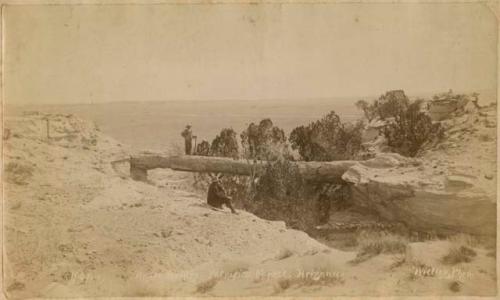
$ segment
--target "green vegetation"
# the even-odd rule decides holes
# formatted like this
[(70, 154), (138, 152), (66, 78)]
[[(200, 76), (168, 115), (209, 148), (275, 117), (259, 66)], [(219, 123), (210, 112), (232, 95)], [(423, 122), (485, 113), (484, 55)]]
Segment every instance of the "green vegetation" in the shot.
[[(288, 226), (305, 230), (328, 221), (330, 209), (345, 209), (345, 201), (337, 201), (346, 194), (346, 189), (341, 186), (329, 186), (325, 184), (313, 184), (302, 179), (294, 160), (315, 161), (353, 160), (363, 158), (362, 136), (365, 126), (362, 120), (355, 123), (342, 122), (341, 117), (331, 110), (319, 120), (294, 128), (288, 138), (283, 130), (274, 124), (271, 119), (264, 119), (257, 123), (251, 123), (239, 134), (240, 142), (235, 131), (229, 128), (223, 129), (212, 142), (202, 141), (196, 148), (197, 155), (246, 158), (250, 164), (252, 160), (264, 160), (268, 163), (262, 172), (249, 177), (237, 176), (226, 176), (221, 180), (227, 192), (234, 200), (235, 205), (266, 219), (277, 220), (284, 220)], [(416, 156), (425, 144), (441, 137), (443, 132), (438, 123), (433, 123), (429, 116), (422, 111), (422, 100), (411, 101), (401, 89), (387, 92), (371, 103), (360, 99), (355, 105), (362, 110), (368, 121), (379, 120), (386, 122), (382, 130), (388, 144), (394, 151), (406, 156)], [(395, 242), (383, 241), (365, 245), (360, 255), (364, 257), (401, 248), (401, 243)], [(210, 180), (208, 175), (199, 174), (195, 183), (205, 190)]]
[(363, 111), (368, 121), (378, 119), (386, 122), (383, 133), (387, 140), (388, 145), (396, 152), (402, 155), (412, 157), (416, 156), (425, 144), (434, 140), (438, 140), (443, 137), (443, 130), (440, 123), (433, 123), (431, 119), (426, 113), (422, 111), (422, 100), (410, 101), (402, 90), (395, 90), (386, 93), (370, 104), (363, 100), (357, 101), (356, 106)]
[[(252, 123), (240, 134), (241, 142), (241, 148), (239, 148), (236, 132), (232, 129), (227, 128), (222, 130), (211, 143), (203, 141), (196, 147), (197, 155), (245, 158), (249, 160), (266, 160), (268, 163), (262, 172), (249, 177), (239, 176), (226, 176), (221, 179), (228, 195), (233, 198), (235, 206), (246, 210), (266, 219), (285, 221), (287, 225), (297, 229), (307, 230), (328, 220), (330, 207), (330, 202), (334, 202), (342, 207), (346, 206), (336, 202), (338, 190), (344, 195), (346, 191), (330, 184), (314, 184), (306, 182), (299, 173), (292, 154), (289, 148), (289, 140), (293, 150), (298, 150), (302, 160), (313, 160), (324, 161), (346, 159), (355, 159), (361, 147), (361, 137), (364, 124), (360, 122), (353, 124), (341, 122), (340, 117), (332, 110), (321, 119), (308, 125), (295, 128), (288, 139), (283, 129), (274, 125), (271, 119), (264, 119), (257, 123)], [(211, 180), (210, 174), (195, 174), (195, 186), (202, 190), (206, 190)]]
[(291, 227), (299, 229), (306, 229), (316, 225), (317, 213), (315, 209), (315, 203), (311, 193), (305, 181), (301, 176), (297, 166), (292, 162), (284, 159), (268, 163), (254, 186), (254, 192), (251, 205), (253, 206), (251, 211), (264, 218), (274, 220), (283, 220)]
[(419, 151), (425, 143), (442, 137), (443, 132), (439, 123), (433, 123), (430, 117), (421, 111), (421, 106), (422, 102), (417, 100), (409, 104), (395, 117), (394, 122), (389, 123), (385, 128), (384, 133), (389, 145), (397, 152), (403, 155), (412, 157), (416, 156)]
[(288, 150), (287, 139), (283, 129), (273, 125), (273, 122), (269, 119), (262, 119), (258, 125), (252, 123), (240, 134), (243, 151), (243, 157), (251, 159), (268, 160), (275, 160), (281, 157), (291, 158)]
[(196, 155), (205, 156), (210, 156), (210, 143), (207, 141), (203, 140), (200, 144), (197, 145), (196, 150)]
[(221, 131), (219, 135), (216, 136), (211, 145), (210, 150), (210, 154), (213, 156), (230, 157), (235, 158), (239, 158), (238, 140), (237, 142), (236, 132), (230, 128), (226, 128)]
[(343, 123), (338, 115), (333, 110), (320, 120), (313, 122), (306, 126), (300, 126), (296, 128), (291, 132), (289, 140), (293, 149), (298, 151), (302, 159), (306, 161), (328, 161), (350, 159), (355, 159), (358, 153), (361, 149), (362, 137), (362, 131), (365, 125), (360, 121), (355, 124)]

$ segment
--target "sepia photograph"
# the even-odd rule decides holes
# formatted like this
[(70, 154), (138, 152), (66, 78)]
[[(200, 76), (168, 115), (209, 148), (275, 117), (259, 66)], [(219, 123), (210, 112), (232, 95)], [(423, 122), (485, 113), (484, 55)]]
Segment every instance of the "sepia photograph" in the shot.
[(422, 2), (268, 1), (65, 1), (2, 1), (2, 72), (2, 176), (2, 297), (8, 299), (159, 297), (353, 297), (361, 299), (368, 297), (497, 297), (497, 161), (498, 3), (431, 1)]

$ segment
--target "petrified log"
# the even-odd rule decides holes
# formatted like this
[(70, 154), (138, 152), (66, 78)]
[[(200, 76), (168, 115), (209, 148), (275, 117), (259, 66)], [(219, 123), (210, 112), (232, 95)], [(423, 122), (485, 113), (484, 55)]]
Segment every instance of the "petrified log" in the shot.
[[(130, 157), (130, 169), (131, 177), (135, 180), (145, 181), (147, 178), (147, 171), (152, 169), (161, 168), (167, 168), (175, 170), (194, 172), (223, 173), (234, 175), (244, 175), (248, 176), (261, 171), (266, 166), (267, 161), (250, 161), (219, 157), (195, 156), (172, 156), (150, 155), (141, 155)], [(302, 176), (307, 180), (321, 182), (342, 182), (342, 176), (349, 168), (357, 163), (356, 161), (335, 161), (331, 162), (295, 162)]]
[(497, 222), (496, 213), (496, 191), (493, 187), (490, 191), (481, 178), (475, 178), (473, 174), (455, 174), (455, 170), (451, 168), (445, 172), (437, 173), (431, 164), (426, 166), (420, 159), (407, 158), (393, 153), (384, 153), (373, 159), (362, 162), (352, 167), (343, 175), (343, 179), (349, 183), (352, 204), (377, 212), (378, 216), (387, 221), (402, 222), (415, 231), (432, 232), (446, 235), (459, 232), (477, 235), (496, 235)]

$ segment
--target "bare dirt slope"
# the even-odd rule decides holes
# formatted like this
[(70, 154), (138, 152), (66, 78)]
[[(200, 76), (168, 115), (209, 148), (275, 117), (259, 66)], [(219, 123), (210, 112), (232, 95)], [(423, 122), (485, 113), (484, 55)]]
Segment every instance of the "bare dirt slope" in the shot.
[(284, 223), (265, 221), (243, 211), (238, 215), (211, 210), (198, 195), (184, 191), (187, 174), (165, 171), (152, 175), (159, 178), (158, 185), (135, 182), (124, 176), (120, 166), (113, 168), (111, 161), (128, 157), (116, 141), (103, 135), (91, 124), (70, 116), (56, 115), (50, 116), (51, 140), (46, 139), (45, 124), (40, 114), (6, 120), (6, 125), (11, 131), (11, 136), (5, 143), (5, 231), (7, 287), (14, 293), (33, 295), (34, 290), (43, 295), (51, 295), (66, 290), (87, 295), (118, 295), (132, 276), (148, 276), (159, 273), (179, 273), (205, 262), (218, 262), (248, 254), (256, 261), (273, 258), (284, 247), (298, 253), (326, 248), (302, 232), (286, 229)]
[[(104, 135), (91, 123), (67, 115), (41, 115), (36, 113), (5, 120), (11, 135), (4, 142), (4, 292), (11, 297), (119, 296), (198, 295), (397, 295), (419, 294), (440, 295), (455, 294), (490, 295), (495, 292), (495, 260), (486, 249), (478, 247), (472, 260), (451, 266), (443, 264), (442, 257), (454, 243), (438, 241), (406, 245), (405, 241), (387, 242), (407, 246), (396, 255), (390, 251), (383, 251), (366, 260), (356, 261), (357, 253), (329, 248), (299, 231), (287, 229), (284, 223), (267, 221), (241, 210), (238, 215), (212, 210), (205, 205), (203, 197), (190, 191), (191, 175), (165, 170), (152, 172), (151, 183), (136, 182), (127, 177), (126, 164), (111, 164), (117, 160), (127, 158), (131, 152), (116, 141)], [(50, 119), (50, 139), (46, 138), (46, 124), (43, 118)], [(430, 275), (418, 273), (422, 269), (441, 270)], [(449, 289), (456, 282), (458, 289)]]

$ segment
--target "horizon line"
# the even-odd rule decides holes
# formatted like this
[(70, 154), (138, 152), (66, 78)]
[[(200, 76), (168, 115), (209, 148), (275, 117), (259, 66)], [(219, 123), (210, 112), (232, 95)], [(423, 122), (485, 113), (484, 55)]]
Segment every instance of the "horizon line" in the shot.
[[(32, 103), (27, 102), (18, 104), (19, 103), (9, 103), (4, 98), (3, 103), (4, 106), (15, 106), (19, 107), (26, 106), (34, 106), (39, 105), (43, 106), (48, 105), (81, 105), (108, 104), (131, 103), (150, 103), (173, 102), (225, 102), (234, 101), (241, 102), (264, 101), (286, 102), (287, 101), (324, 101), (338, 99), (350, 100), (355, 99), (361, 100), (372, 99), (376, 99), (384, 93), (376, 95), (352, 96), (340, 96), (318, 97), (290, 98), (258, 98), (232, 99), (228, 98), (216, 99), (159, 99), (137, 100), (97, 100), (74, 102), (69, 103), (65, 102)], [(448, 92), (448, 90), (436, 91), (419, 92), (412, 95), (407, 94), (408, 98), (425, 97), (429, 97), (430, 95)], [(473, 93), (475, 91), (464, 92), (466, 91), (453, 91), (454, 93), (465, 94)], [(496, 97), (496, 91), (487, 91), (488, 92), (494, 92)], [(389, 91), (396, 89), (386, 90)]]

